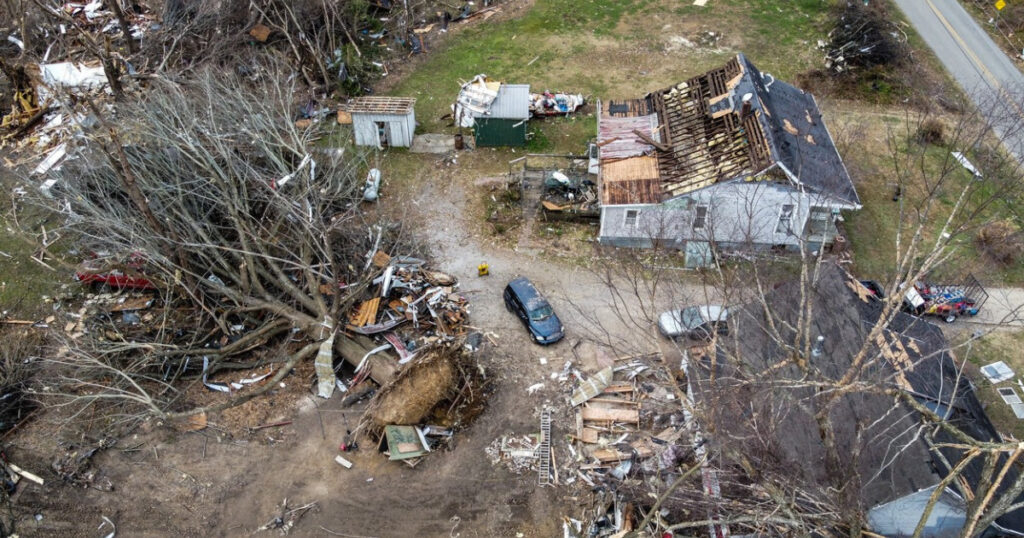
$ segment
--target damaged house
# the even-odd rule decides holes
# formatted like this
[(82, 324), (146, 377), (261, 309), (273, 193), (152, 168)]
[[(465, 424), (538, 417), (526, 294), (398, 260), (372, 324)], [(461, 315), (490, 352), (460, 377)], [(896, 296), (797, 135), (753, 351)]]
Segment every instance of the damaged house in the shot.
[[(691, 393), (700, 411), (698, 421), (709, 451), (721, 455), (716, 467), (726, 469), (743, 465), (757, 469), (758, 478), (806, 493), (809, 513), (839, 507), (855, 510), (873, 532), (887, 536), (912, 536), (934, 492), (968, 454), (957, 438), (930, 420), (945, 420), (980, 442), (1001, 441), (939, 327), (899, 311), (879, 334), (871, 334), (883, 313), (883, 303), (837, 265), (825, 263), (803, 291), (798, 281), (784, 284), (766, 295), (764, 304), (757, 302), (730, 312), (730, 337), (724, 337), (703, 357), (690, 357), (686, 369)], [(970, 504), (993, 493), (987, 487), (984, 457), (975, 457), (936, 496), (938, 500), (927, 519), (922, 537), (957, 537), (967, 521)], [(1024, 536), (1024, 509), (1017, 509), (1000, 516), (981, 536)], [(803, 347), (793, 329), (809, 314), (810, 354), (794, 357), (793, 350)], [(1014, 467), (993, 494), (991, 508), (1018, 475)], [(931, 419), (894, 393), (900, 393), (938, 416)], [(1006, 455), (999, 457), (996, 473), (1008, 463)], [(827, 419), (819, 422), (817, 413), (827, 408)], [(871, 342), (863, 356), (858, 355), (864, 342)], [(843, 383), (853, 371), (853, 386)]]
[(766, 248), (798, 249), (802, 241), (813, 249), (832, 242), (836, 234), (835, 222), (841, 211), (860, 209), (860, 200), (812, 95), (761, 72), (741, 53), (721, 67), (639, 99), (606, 102), (598, 106), (599, 185), (602, 205), (600, 242), (625, 247), (666, 246), (686, 251), (688, 266), (706, 265), (710, 260), (712, 242), (721, 249)]

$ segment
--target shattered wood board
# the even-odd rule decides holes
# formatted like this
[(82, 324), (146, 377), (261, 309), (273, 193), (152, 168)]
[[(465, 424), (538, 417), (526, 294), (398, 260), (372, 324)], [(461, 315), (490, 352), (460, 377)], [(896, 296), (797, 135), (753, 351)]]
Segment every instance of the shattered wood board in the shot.
[(109, 307), (109, 311), (114, 312), (128, 311), (145, 309), (151, 306), (153, 299), (150, 297), (138, 297), (134, 298), (129, 298), (120, 303), (115, 304)]
[[(626, 452), (608, 448), (596, 449), (590, 455), (602, 463), (626, 460), (632, 458), (632, 451)], [(646, 458), (652, 456), (654, 452), (644, 445), (634, 443), (630, 445), (640, 458)]]
[(582, 409), (582, 416), (585, 421), (605, 421), (639, 423), (639, 411), (635, 409), (617, 409), (606, 407), (589, 406)]
[(585, 443), (589, 443), (591, 444), (598, 443), (598, 437), (599, 433), (596, 429), (584, 427), (582, 430), (582, 435), (580, 436), (580, 440)]
[(360, 304), (356, 311), (350, 318), (350, 324), (357, 327), (363, 327), (375, 321), (379, 307), (380, 301), (380, 297), (376, 297)]

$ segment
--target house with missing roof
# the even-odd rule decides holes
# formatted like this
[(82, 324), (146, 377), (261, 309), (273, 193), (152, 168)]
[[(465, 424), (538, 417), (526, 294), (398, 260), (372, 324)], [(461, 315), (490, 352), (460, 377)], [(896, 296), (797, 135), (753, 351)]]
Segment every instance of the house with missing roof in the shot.
[(688, 266), (706, 265), (711, 259), (712, 243), (721, 249), (797, 249), (802, 243), (812, 248), (831, 243), (836, 235), (835, 223), (841, 211), (860, 209), (860, 200), (812, 95), (758, 70), (742, 53), (721, 67), (639, 99), (599, 103), (597, 142), (599, 164), (598, 185), (602, 206), (599, 242), (620, 247), (649, 247), (656, 244), (685, 251)]
[[(822, 265), (803, 290), (799, 282), (786, 283), (766, 294), (766, 302), (730, 309), (730, 337), (719, 338), (712, 352), (703, 357), (690, 357), (685, 367), (689, 393), (700, 410), (701, 434), (708, 450), (721, 455), (720, 468), (740, 463), (729, 461), (729, 454), (739, 454), (765, 477), (776, 477), (826, 505), (858, 507), (871, 531), (886, 536), (912, 536), (935, 489), (965, 457), (965, 450), (955, 447), (957, 439), (905, 402), (879, 391), (855, 390), (842, 393), (829, 413), (837, 457), (830, 459), (820, 424), (816, 420), (817, 404), (832, 391), (815, 388), (835, 386), (847, 374), (864, 342), (872, 342), (855, 378), (865, 386), (898, 389), (969, 436), (985, 442), (1001, 440), (939, 327), (900, 311), (875, 337), (871, 331), (883, 314), (883, 304), (847, 272), (832, 263)], [(983, 457), (972, 459), (960, 477), (942, 489), (921, 536), (937, 538), (958, 536), (967, 518), (968, 499), (982, 498)], [(1002, 515), (981, 536), (1024, 536), (1024, 507)], [(793, 329), (807, 312), (812, 313), (810, 338), (815, 342), (803, 365), (793, 358), (793, 343), (798, 341)], [(1018, 471), (1011, 469), (993, 500), (1018, 478)], [(1008, 459), (1004, 455), (996, 468), (1001, 469)]]

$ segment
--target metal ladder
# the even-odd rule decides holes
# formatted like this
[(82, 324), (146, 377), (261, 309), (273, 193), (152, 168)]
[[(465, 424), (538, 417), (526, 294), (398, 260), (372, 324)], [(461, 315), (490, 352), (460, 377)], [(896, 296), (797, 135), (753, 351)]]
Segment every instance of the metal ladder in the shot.
[(541, 436), (540, 443), (537, 450), (538, 460), (538, 486), (551, 485), (550, 455), (551, 445), (551, 423), (550, 410), (544, 407), (541, 414)]

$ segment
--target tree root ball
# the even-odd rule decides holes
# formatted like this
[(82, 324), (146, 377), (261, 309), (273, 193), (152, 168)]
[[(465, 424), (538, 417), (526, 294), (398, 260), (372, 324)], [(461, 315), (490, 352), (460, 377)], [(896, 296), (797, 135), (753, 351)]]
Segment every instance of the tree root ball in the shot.
[(457, 351), (439, 349), (429, 351), (428, 355), (416, 361), (402, 372), (393, 382), (379, 392), (367, 412), (367, 417), (374, 428), (381, 428), (386, 425), (405, 425), (418, 424), (431, 413), (434, 407), (452, 396), (457, 389), (458, 371), (455, 363)]

